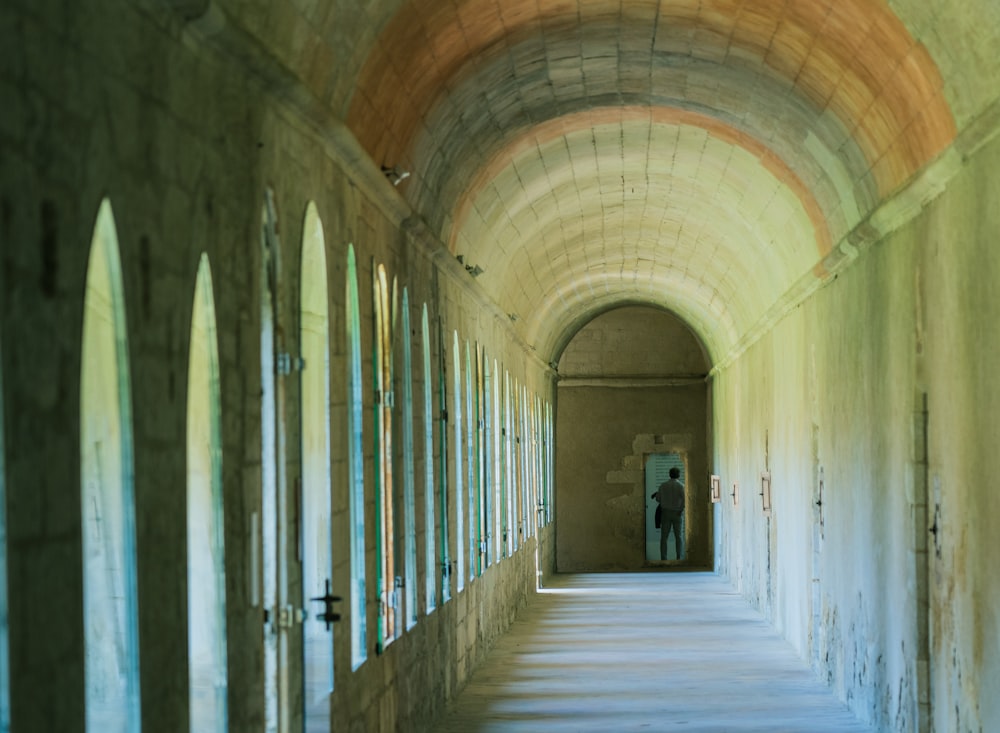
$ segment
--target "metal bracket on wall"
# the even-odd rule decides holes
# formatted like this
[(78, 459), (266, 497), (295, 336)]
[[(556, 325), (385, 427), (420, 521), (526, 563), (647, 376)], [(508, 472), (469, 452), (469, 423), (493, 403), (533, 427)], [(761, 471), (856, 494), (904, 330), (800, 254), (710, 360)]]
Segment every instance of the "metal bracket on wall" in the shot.
[(771, 512), (771, 474), (768, 472), (761, 472), (761, 490), (760, 495), (762, 498), (762, 509), (765, 516), (769, 516)]

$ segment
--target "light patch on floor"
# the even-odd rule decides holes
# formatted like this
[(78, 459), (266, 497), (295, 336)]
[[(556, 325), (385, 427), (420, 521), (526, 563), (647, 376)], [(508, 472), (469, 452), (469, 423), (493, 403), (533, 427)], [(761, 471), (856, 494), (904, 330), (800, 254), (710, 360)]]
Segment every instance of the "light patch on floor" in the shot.
[(726, 731), (860, 733), (870, 732), (825, 687), (773, 628), (722, 578), (709, 572), (557, 575), (527, 608), (473, 676), (434, 731), (438, 733), (471, 733), (531, 731), (600, 731), (667, 730), (713, 732)]

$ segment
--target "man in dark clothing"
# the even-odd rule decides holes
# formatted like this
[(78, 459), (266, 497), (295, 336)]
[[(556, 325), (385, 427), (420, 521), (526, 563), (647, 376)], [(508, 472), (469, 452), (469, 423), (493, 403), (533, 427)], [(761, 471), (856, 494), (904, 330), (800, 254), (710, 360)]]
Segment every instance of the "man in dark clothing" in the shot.
[(651, 498), (656, 499), (660, 505), (662, 514), (661, 527), (660, 550), (661, 560), (667, 560), (667, 544), (669, 532), (673, 529), (677, 560), (682, 558), (682, 540), (681, 519), (683, 515), (685, 504), (684, 486), (679, 480), (680, 472), (678, 468), (672, 467), (669, 471), (670, 478), (659, 486), (658, 490), (652, 494)]

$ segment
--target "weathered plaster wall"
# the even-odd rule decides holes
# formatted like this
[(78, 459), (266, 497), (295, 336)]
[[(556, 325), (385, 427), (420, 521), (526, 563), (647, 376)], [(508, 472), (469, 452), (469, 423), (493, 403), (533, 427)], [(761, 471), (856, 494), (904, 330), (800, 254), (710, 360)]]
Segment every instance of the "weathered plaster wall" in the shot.
[[(1000, 473), (1000, 420), (1000, 387), (995, 366), (1000, 355), (1000, 260), (995, 249), (1000, 226), (1000, 139), (995, 138), (971, 154), (963, 171), (911, 229), (923, 244), (918, 272), (914, 274), (922, 296), (915, 338), (922, 358), (918, 360), (917, 383), (928, 394), (928, 523), (937, 528), (929, 551), (930, 621), (934, 730), (1000, 730), (1000, 590), (995, 559), (1000, 556), (1000, 535), (996, 527), (1000, 504), (996, 478)], [(992, 132), (1000, 131), (994, 117)]]
[[(994, 691), (1000, 688), (1000, 587), (989, 567), (1000, 548), (990, 520), (1000, 509), (990, 478), (1000, 467), (993, 445), (998, 431), (993, 408), (1000, 397), (990, 366), (1000, 349), (995, 323), (1000, 313), (996, 292), (1000, 266), (990, 247), (1000, 224), (1000, 190), (993, 174), (1000, 163), (1000, 146), (995, 141), (980, 149), (925, 210), (868, 250), (713, 379), (716, 466), (724, 487), (716, 540), (717, 567), (766, 613), (860, 716), (881, 730), (920, 731), (922, 686), (928, 685), (935, 730), (987, 731), (1000, 726)], [(759, 492), (761, 472), (771, 472), (773, 511), (765, 517)], [(925, 393), (928, 410), (926, 453), (923, 438)], [(730, 495), (734, 481), (740, 484), (738, 505)], [(929, 593), (930, 607), (922, 611), (921, 602)]]
[(678, 451), (687, 455), (687, 565), (706, 567), (711, 565), (711, 530), (707, 488), (707, 387), (702, 376), (708, 370), (704, 353), (690, 330), (672, 314), (647, 308), (633, 307), (614, 310), (593, 320), (573, 337), (560, 358), (557, 420), (556, 499), (558, 508), (557, 565), (562, 572), (621, 570), (635, 570), (646, 566), (644, 455)]
[[(249, 604), (249, 528), (261, 494), (260, 225), (266, 190), (274, 192), (279, 232), (278, 333), (282, 350), (297, 353), (302, 216), (310, 199), (317, 204), (326, 237), (330, 307), (334, 595), (349, 596), (345, 326), (345, 274), (348, 242), (356, 247), (361, 298), (369, 590), (373, 593), (375, 518), (372, 494), (371, 271), (373, 258), (410, 289), (415, 355), (420, 353), (420, 305), (428, 303), (432, 320), (481, 343), (533, 392), (552, 399), (549, 370), (530, 356), (478, 294), (471, 279), (416, 222), (377, 168), (361, 154), (341, 125), (309, 103), (309, 97), (239, 30), (215, 14), (188, 26), (167, 4), (100, 2), (79, 5), (15, 2), (0, 6), (0, 22), (5, 28), (0, 77), (4, 110), (0, 120), (0, 234), (6, 470), (8, 506), (13, 729), (82, 731), (84, 723), (79, 443), (82, 302), (94, 216), (103, 197), (110, 198), (119, 235), (128, 326), (135, 456), (143, 731), (187, 730), (185, 497), (186, 376), (191, 313), (199, 256), (207, 250), (213, 273), (221, 377), (229, 668), (229, 724), (232, 730), (263, 729), (262, 610)], [(412, 729), (435, 716), (536, 587), (535, 538), (530, 538), (515, 557), (491, 568), (461, 594), (425, 617), (380, 655), (351, 672), (348, 603), (334, 632), (336, 684), (332, 707), (338, 724), (362, 730)], [(294, 487), (298, 472), (297, 379), (286, 379), (287, 484)], [(543, 576), (552, 569), (551, 529), (544, 529), (539, 563)], [(293, 541), (289, 559), (292, 598), (299, 594)], [(368, 602), (369, 639), (373, 641), (377, 603)], [(292, 632), (291, 659), (298, 659), (299, 633)], [(422, 583), (423, 544), (418, 542), (419, 577)], [(424, 376), (416, 358), (417, 394)], [(417, 476), (426, 458), (417, 447)]]

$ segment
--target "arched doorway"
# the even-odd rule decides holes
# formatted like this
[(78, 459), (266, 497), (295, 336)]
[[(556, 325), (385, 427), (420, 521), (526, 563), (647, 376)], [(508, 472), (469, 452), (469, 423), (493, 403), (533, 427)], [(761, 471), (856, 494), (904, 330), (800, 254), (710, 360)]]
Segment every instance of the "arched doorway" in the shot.
[[(556, 554), (557, 569), (563, 572), (634, 570), (659, 563), (659, 529), (647, 538), (647, 523), (656, 506), (645, 486), (649, 456), (672, 454), (681, 458), (685, 476), (684, 558), (669, 563), (695, 567), (712, 567), (711, 516), (708, 487), (708, 361), (699, 339), (680, 319), (668, 312), (651, 307), (627, 306), (600, 314), (578, 330), (565, 347), (558, 361), (556, 470), (558, 477), (555, 502), (559, 509)], [(647, 560), (647, 539), (656, 547), (654, 560)]]

